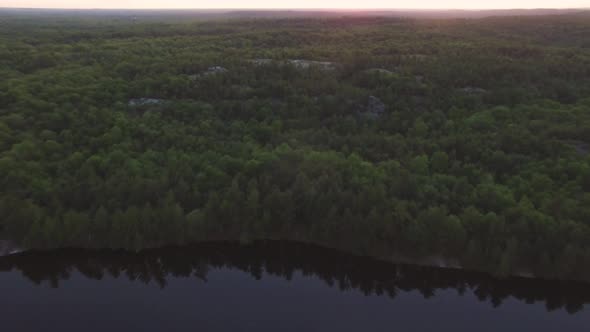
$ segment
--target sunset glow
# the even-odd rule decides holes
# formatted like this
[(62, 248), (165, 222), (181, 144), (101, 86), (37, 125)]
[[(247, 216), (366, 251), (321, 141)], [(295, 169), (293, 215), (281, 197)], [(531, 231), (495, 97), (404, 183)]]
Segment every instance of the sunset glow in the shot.
[(207, 9), (241, 8), (246, 9), (255, 9), (270, 8), (274, 9), (297, 8), (317, 9), (321, 8), (344, 9), (488, 9), (541, 8), (590, 8), (590, 0), (497, 0), (493, 1), (451, 0), (447, 1), (433, 0), (405, 0), (401, 1), (371, 0), (362, 1), (354, 0), (324, 0), (320, 1), (312, 0), (285, 1), (255, 0), (251, 1), (231, 0), (221, 0), (217, 1), (201, 0), (81, 0), (0, 0), (0, 7), (35, 8), (134, 8), (140, 9), (157, 8), (163, 8), (176, 9), (180, 8)]

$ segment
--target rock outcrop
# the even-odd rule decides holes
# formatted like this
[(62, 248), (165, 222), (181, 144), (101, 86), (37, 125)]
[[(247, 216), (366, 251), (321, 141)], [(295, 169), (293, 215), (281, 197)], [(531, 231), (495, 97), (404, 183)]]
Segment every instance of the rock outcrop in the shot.
[(128, 105), (133, 107), (142, 106), (146, 106), (162, 104), (166, 101), (162, 99), (148, 98), (133, 98), (135, 99), (131, 99), (128, 101)]
[(372, 114), (378, 115), (382, 115), (385, 111), (386, 106), (385, 105), (380, 99), (374, 96), (369, 96), (368, 100), (367, 111), (368, 112)]
[(201, 74), (204, 75), (210, 75), (223, 73), (228, 72), (228, 69), (225, 68), (220, 66), (211, 66), (213, 67), (209, 67), (206, 71)]
[(561, 141), (565, 144), (570, 146), (574, 148), (577, 153), (582, 156), (587, 156), (590, 152), (590, 144), (587, 143), (583, 141), (575, 140), (569, 140), (567, 141)]
[(249, 62), (253, 63), (253, 64), (262, 66), (263, 65), (268, 65), (273, 63), (273, 61), (272, 59), (264, 58), (259, 58), (261, 59), (257, 59), (249, 60)]
[(375, 74), (388, 75), (394, 74), (397, 72), (389, 70), (388, 69), (380, 68), (371, 68), (364, 71), (367, 73), (371, 74)]
[(5, 256), (18, 253), (22, 251), (23, 250), (16, 246), (13, 242), (4, 240), (0, 240), (0, 256)]
[(274, 63), (281, 64), (287, 64), (292, 65), (299, 69), (306, 69), (312, 67), (316, 67), (323, 70), (330, 70), (335, 69), (336, 65), (334, 62), (324, 61), (320, 61), (297, 59), (277, 60), (263, 58), (259, 59), (254, 59), (249, 61), (256, 65), (260, 66), (265, 65), (269, 65)]
[(471, 87), (467, 86), (469, 87), (460, 88), (459, 91), (467, 94), (474, 95), (484, 94), (488, 92), (488, 90), (482, 88), (476, 87)]
[(584, 156), (590, 153), (590, 144), (583, 142), (576, 142), (575, 144), (574, 142), (574, 147), (578, 153), (579, 154)]
[(295, 59), (291, 60), (287, 60), (288, 63), (300, 69), (306, 69), (313, 66), (313, 67), (317, 67), (321, 69), (333, 69), (335, 68), (335, 64), (333, 62), (321, 61), (304, 60), (298, 59)]
[(377, 118), (381, 116), (385, 113), (386, 109), (386, 105), (378, 98), (374, 96), (369, 96), (368, 99), (366, 106), (362, 109), (361, 108), (360, 114), (373, 119)]
[(227, 68), (220, 66), (213, 66), (208, 68), (204, 71), (198, 74), (194, 74), (188, 75), (188, 79), (192, 81), (196, 81), (198, 78), (208, 76), (225, 73), (229, 71)]

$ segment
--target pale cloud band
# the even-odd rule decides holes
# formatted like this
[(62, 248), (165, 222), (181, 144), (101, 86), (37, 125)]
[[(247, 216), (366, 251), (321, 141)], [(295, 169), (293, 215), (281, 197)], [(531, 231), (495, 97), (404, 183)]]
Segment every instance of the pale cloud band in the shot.
[(144, 9), (151, 8), (175, 8), (214, 9), (235, 8), (252, 9), (271, 8), (275, 9), (290, 8), (310, 8), (373, 9), (487, 9), (536, 8), (590, 8), (590, 0), (488, 0), (484, 1), (462, 0), (402, 0), (398, 1), (378, 0), (288, 0), (279, 2), (268, 0), (219, 0), (215, 1), (205, 0), (67, 0), (0, 0), (0, 7), (38, 8), (140, 8)]

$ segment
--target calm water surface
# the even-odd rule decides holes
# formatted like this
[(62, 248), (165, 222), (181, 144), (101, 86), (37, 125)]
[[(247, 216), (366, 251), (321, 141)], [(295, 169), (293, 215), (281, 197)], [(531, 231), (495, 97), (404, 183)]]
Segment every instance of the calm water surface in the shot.
[(64, 250), (22, 254), (0, 258), (0, 322), (3, 331), (306, 331), (590, 331), (590, 285), (582, 283), (541, 281), (516, 278), (498, 280), (483, 274), (444, 269), (389, 264), (317, 247), (292, 243), (266, 241), (244, 246), (231, 243), (204, 244), (190, 247), (150, 250), (137, 254), (109, 251)]

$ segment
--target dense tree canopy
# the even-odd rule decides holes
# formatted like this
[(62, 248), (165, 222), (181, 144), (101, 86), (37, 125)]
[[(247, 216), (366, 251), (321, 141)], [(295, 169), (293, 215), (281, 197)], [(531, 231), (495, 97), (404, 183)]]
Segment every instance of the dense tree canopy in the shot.
[(315, 242), (384, 258), (436, 256), (459, 261), (464, 266), (505, 275), (529, 270), (544, 277), (590, 279), (590, 20), (587, 15), (442, 20), (368, 17), (214, 20), (162, 18), (146, 21), (123, 17), (31, 17), (3, 13), (0, 22), (0, 231), (27, 247), (59, 247), (64, 246), (137, 248), (210, 239), (283, 238)]

